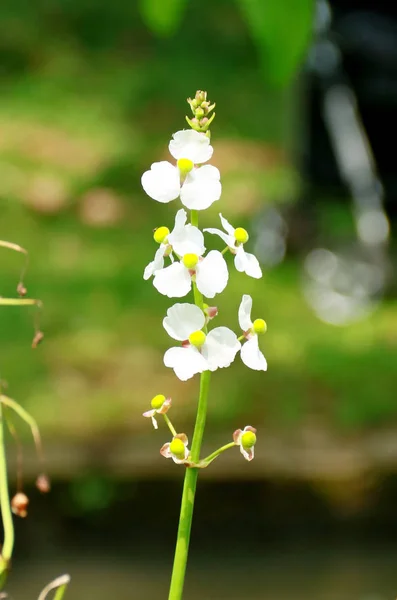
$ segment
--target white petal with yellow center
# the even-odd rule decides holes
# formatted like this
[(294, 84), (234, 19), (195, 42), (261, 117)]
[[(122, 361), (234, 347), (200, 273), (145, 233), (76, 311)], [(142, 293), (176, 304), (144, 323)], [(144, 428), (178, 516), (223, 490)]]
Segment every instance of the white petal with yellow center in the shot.
[(221, 187), (219, 170), (215, 167), (210, 165), (206, 165), (202, 167), (195, 169), (188, 174), (182, 187), (180, 195), (182, 203), (189, 209), (199, 210), (203, 210), (209, 207), (220, 198), (222, 189)]
[(244, 332), (249, 330), (253, 324), (251, 319), (252, 303), (252, 297), (248, 295), (243, 295), (242, 300), (239, 307), (238, 314), (238, 319), (240, 327)]
[(191, 278), (188, 270), (180, 262), (176, 262), (164, 269), (158, 271), (154, 274), (153, 285), (160, 293), (170, 298), (178, 298), (183, 297), (188, 294), (191, 288)]
[(234, 261), (236, 269), (240, 272), (245, 272), (249, 276), (258, 279), (262, 277), (262, 271), (260, 267), (259, 263), (256, 257), (252, 254), (246, 252), (241, 244), (237, 249)]
[(180, 174), (178, 168), (166, 161), (152, 163), (151, 169), (147, 171), (142, 175), (141, 182), (142, 186), (147, 194), (153, 199), (162, 203), (167, 203), (177, 198), (180, 194)]
[(214, 250), (209, 252), (207, 256), (202, 261), (198, 263), (196, 270), (196, 283), (199, 290), (205, 297), (212, 298), (217, 294), (222, 292), (226, 287), (228, 279), (228, 272), (226, 262), (222, 255), (219, 251)]
[(169, 150), (172, 156), (176, 159), (189, 159), (195, 164), (200, 164), (208, 161), (212, 156), (213, 152), (213, 148), (210, 143), (210, 139), (204, 134), (190, 129), (176, 132), (169, 144)]
[(178, 303), (175, 304), (167, 310), (167, 315), (163, 321), (163, 325), (168, 334), (174, 339), (180, 341), (188, 340), (189, 336), (194, 332), (202, 329), (205, 323), (205, 316), (202, 310), (197, 305), (186, 303)]
[(254, 370), (260, 370), (267, 371), (267, 363), (265, 358), (263, 354), (259, 348), (258, 340), (258, 336), (254, 335), (251, 339), (244, 343), (241, 349), (241, 358), (244, 364), (248, 367)]

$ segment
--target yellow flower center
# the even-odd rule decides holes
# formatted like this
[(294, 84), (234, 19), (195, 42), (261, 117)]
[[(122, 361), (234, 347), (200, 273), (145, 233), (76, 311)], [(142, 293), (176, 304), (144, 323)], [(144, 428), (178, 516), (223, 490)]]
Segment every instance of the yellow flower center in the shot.
[(198, 330), (194, 332), (189, 336), (189, 340), (190, 344), (196, 347), (200, 347), (204, 344), (206, 337), (206, 335), (200, 330)]
[(241, 440), (241, 444), (243, 448), (247, 450), (252, 448), (255, 445), (256, 441), (256, 434), (251, 431), (247, 431), (242, 435)]
[(166, 239), (170, 232), (168, 228), (164, 226), (161, 226), (155, 230), (153, 237), (155, 241), (159, 244), (163, 243)]
[(194, 164), (190, 159), (182, 158), (177, 160), (177, 165), (181, 174), (181, 175), (185, 176), (186, 175), (193, 169), (194, 165)]
[(267, 330), (267, 326), (266, 322), (262, 319), (256, 319), (253, 323), (253, 331), (257, 334), (261, 334), (266, 332)]
[(185, 455), (185, 446), (182, 441), (178, 438), (174, 438), (170, 444), (170, 451), (173, 455), (179, 459), (183, 459)]
[(187, 269), (192, 269), (197, 265), (199, 258), (196, 254), (192, 253), (188, 253), (183, 256), (183, 263)]
[(236, 228), (234, 232), (234, 236), (237, 242), (243, 244), (247, 242), (249, 238), (249, 234), (248, 233), (244, 228), (239, 227), (237, 228)]
[(153, 397), (153, 399), (151, 401), (151, 407), (156, 410), (160, 409), (166, 399), (164, 395), (160, 394)]

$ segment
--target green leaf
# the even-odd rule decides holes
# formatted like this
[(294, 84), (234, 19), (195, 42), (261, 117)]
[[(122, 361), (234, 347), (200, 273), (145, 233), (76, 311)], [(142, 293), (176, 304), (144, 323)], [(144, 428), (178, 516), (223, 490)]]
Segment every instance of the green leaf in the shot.
[(167, 37), (173, 35), (179, 26), (183, 16), (186, 0), (140, 0), (139, 6), (142, 17), (148, 28), (157, 35), (163, 37)]
[(313, 14), (314, 0), (238, 0), (239, 4), (252, 36), (257, 46), (267, 82), (276, 86), (285, 86), (291, 80), (304, 58), (311, 38), (313, 27)]

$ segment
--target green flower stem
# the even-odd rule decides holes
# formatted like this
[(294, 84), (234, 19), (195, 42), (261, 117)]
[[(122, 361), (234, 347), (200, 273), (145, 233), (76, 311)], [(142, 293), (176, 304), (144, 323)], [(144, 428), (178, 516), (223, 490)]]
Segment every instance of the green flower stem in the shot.
[(216, 458), (222, 453), (227, 450), (237, 445), (233, 442), (231, 442), (221, 447), (215, 451), (207, 457), (201, 460), (199, 464), (201, 468), (205, 468), (206, 467)]
[[(198, 468), (186, 468), (181, 504), (180, 516), (174, 561), (169, 594), (169, 600), (181, 600), (182, 597), (187, 561), (195, 495), (199, 470)], [(210, 380), (211, 371), (206, 371), (201, 374), (200, 383), (200, 391), (196, 421), (191, 449), (191, 461), (198, 463), (199, 459), (206, 418), (208, 393)]]
[(37, 451), (39, 459), (43, 464), (44, 458), (42, 448), (40, 432), (36, 421), (23, 407), (14, 400), (4, 395), (0, 395), (0, 404), (3, 404), (9, 407), (30, 427), (33, 438)]
[(40, 305), (40, 301), (36, 299), (22, 298), (0, 298), (0, 306), (17, 306), (36, 305)]
[(174, 437), (175, 435), (176, 437), (177, 433), (171, 422), (169, 418), (166, 414), (163, 414), (164, 419), (171, 432)]
[[(173, 568), (169, 594), (169, 600), (181, 600), (182, 598), (187, 563), (190, 537), (193, 514), (195, 495), (199, 470), (197, 467), (187, 467), (185, 475), (182, 496), (179, 522)], [(191, 448), (190, 458), (193, 463), (198, 463), (200, 458), (200, 454), (206, 419), (209, 387), (211, 371), (205, 371), (201, 374), (200, 381), (200, 388), (196, 420)], [(203, 310), (203, 297), (197, 288), (195, 282), (193, 282), (193, 289), (195, 304)], [(191, 214), (191, 224), (198, 227), (198, 211), (192, 209)]]
[(46, 599), (51, 591), (56, 590), (53, 600), (62, 600), (66, 591), (67, 587), (70, 582), (70, 575), (64, 575), (57, 578), (48, 584), (42, 591), (39, 596), (38, 600), (46, 600)]
[(14, 529), (8, 488), (7, 467), (5, 451), (4, 430), (2, 403), (0, 403), (0, 497), (1, 515), (4, 532), (4, 540), (1, 553), (0, 562), (0, 590), (3, 589), (7, 576), (9, 565), (12, 555), (14, 543)]
[(222, 256), (223, 255), (227, 252), (228, 252), (229, 248), (229, 246), (226, 246), (221, 252)]

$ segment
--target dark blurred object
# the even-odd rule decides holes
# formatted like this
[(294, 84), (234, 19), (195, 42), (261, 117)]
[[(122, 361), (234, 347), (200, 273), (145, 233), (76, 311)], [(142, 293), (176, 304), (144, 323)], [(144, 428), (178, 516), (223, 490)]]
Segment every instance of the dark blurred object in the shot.
[[(355, 93), (360, 114), (378, 167), (379, 176), (384, 185), (385, 201), (389, 214), (397, 214), (397, 173), (392, 143), (395, 139), (397, 102), (397, 5), (391, 2), (355, 1), (335, 0), (329, 4), (318, 3), (323, 19), (329, 19), (328, 40), (336, 45), (326, 44), (324, 36), (322, 42), (323, 61), (322, 70), (312, 64), (309, 73), (308, 135), (304, 163), (304, 169), (310, 181), (315, 185), (323, 187), (341, 187), (342, 180), (330, 139), (322, 114), (324, 87), (328, 85), (332, 79), (346, 82)], [(327, 6), (330, 10), (330, 15), (326, 16)], [(335, 61), (340, 63), (336, 68)]]

